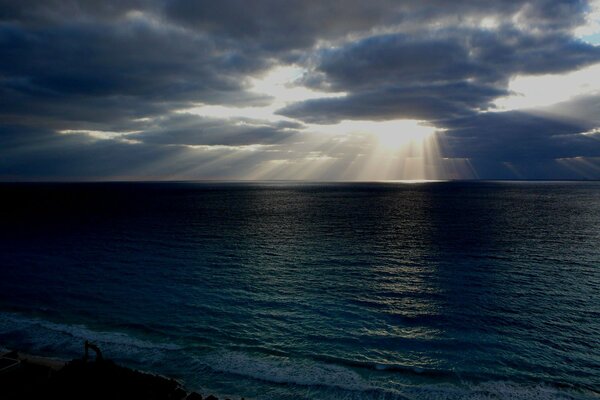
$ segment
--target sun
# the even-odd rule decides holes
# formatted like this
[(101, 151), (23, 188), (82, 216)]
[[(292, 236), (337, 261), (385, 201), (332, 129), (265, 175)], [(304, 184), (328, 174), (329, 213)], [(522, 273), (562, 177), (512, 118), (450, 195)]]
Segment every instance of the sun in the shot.
[(418, 120), (400, 120), (378, 121), (350, 120), (345, 120), (336, 124), (328, 125), (307, 125), (312, 131), (340, 135), (345, 135), (358, 134), (370, 137), (380, 148), (379, 150), (387, 150), (392, 151), (400, 149), (406, 146), (414, 145), (423, 142), (433, 135), (434, 135), (437, 129)]
[(412, 145), (423, 142), (428, 138), (435, 133), (435, 128), (423, 124), (419, 121), (415, 120), (395, 120), (390, 121), (371, 123), (373, 125), (370, 132), (378, 143), (379, 147), (389, 150), (397, 150), (408, 145)]

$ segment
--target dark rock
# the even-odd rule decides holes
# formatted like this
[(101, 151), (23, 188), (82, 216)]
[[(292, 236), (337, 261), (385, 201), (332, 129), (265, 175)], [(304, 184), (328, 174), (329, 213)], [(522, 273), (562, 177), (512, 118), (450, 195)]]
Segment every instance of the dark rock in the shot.
[(181, 400), (187, 397), (187, 392), (181, 388), (177, 387), (173, 392), (170, 397), (171, 400)]
[(202, 396), (194, 391), (187, 396), (186, 400), (202, 400)]
[(124, 399), (133, 400), (180, 400), (185, 398), (186, 394), (176, 381), (118, 366), (112, 362), (105, 359), (101, 361), (89, 362), (81, 360), (73, 360), (58, 371), (53, 371), (47, 367), (23, 361), (21, 368), (9, 374), (1, 374), (0, 379), (0, 386), (4, 389), (0, 395), (1, 400), (21, 400), (38, 398), (45, 399), (79, 400), (83, 398), (87, 400)]
[(199, 393), (193, 392), (189, 394), (175, 380), (122, 367), (109, 360), (98, 357), (97, 361), (78, 359), (73, 360), (58, 369), (43, 363), (35, 363), (28, 360), (21, 360), (19, 367), (9, 370), (4, 370), (0, 377), (0, 400), (60, 399), (65, 400), (103, 400), (112, 399), (145, 400), (218, 400), (213, 394), (203, 399)]

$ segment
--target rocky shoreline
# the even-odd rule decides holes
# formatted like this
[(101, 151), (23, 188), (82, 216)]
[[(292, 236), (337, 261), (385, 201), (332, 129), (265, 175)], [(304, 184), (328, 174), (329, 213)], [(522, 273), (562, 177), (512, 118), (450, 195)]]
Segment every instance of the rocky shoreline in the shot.
[(214, 396), (209, 394), (204, 397), (199, 393), (186, 391), (178, 381), (162, 376), (148, 373), (117, 365), (113, 361), (104, 359), (98, 351), (95, 360), (88, 359), (87, 354), (82, 358), (66, 361), (29, 355), (16, 350), (0, 355), (0, 398), (7, 400), (16, 400), (54, 398), (69, 400), (82, 399), (97, 400), (116, 399), (139, 400), (219, 400)]

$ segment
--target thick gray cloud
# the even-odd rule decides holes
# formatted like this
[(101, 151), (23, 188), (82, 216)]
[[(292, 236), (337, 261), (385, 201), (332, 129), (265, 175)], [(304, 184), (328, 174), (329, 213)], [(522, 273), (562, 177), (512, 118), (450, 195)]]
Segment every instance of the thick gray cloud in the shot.
[(226, 119), (208, 118), (190, 114), (176, 114), (161, 118), (138, 134), (128, 135), (127, 138), (141, 141), (145, 143), (187, 145), (211, 145), (238, 146), (277, 143), (289, 138), (301, 128), (302, 124), (292, 123), (269, 123), (264, 121), (238, 118)]
[[(0, 143), (3, 153), (0, 163), (0, 178), (36, 177), (187, 176), (236, 177), (256, 163), (274, 158), (295, 158), (311, 153), (307, 144), (291, 146), (304, 129), (301, 121), (327, 125), (345, 119), (375, 120), (420, 119), (445, 130), (444, 156), (469, 158), (485, 172), (485, 177), (503, 176), (497, 163), (529, 163), (532, 177), (559, 176), (555, 158), (600, 157), (597, 134), (580, 135), (600, 127), (598, 97), (581, 97), (551, 109), (492, 113), (494, 100), (508, 93), (509, 78), (519, 74), (565, 73), (600, 61), (600, 49), (573, 38), (573, 29), (583, 23), (588, 2), (577, 0), (513, 0), (489, 2), (426, 0), (418, 2), (390, 0), (334, 0), (330, 1), (304, 0), (217, 1), (159, 0), (142, 1), (42, 0), (20, 1), (0, 0)], [(299, 121), (274, 123), (257, 119), (202, 117), (176, 112), (201, 103), (241, 107), (267, 105), (272, 101), (268, 93), (252, 93), (251, 81), (273, 67), (292, 63), (307, 71), (298, 84), (323, 91), (346, 92), (345, 96), (312, 99), (287, 105), (278, 113)], [(200, 153), (193, 146), (241, 146), (270, 145), (271, 151), (234, 156), (232, 148)], [(102, 141), (90, 134), (63, 134), (63, 130), (88, 130), (122, 132), (128, 135)], [(228, 159), (226, 164), (215, 163), (220, 156)]]
[(186, 0), (173, 0), (165, 3), (164, 15), (171, 20), (198, 30), (213, 32), (233, 40), (254, 43), (253, 47), (274, 51), (312, 47), (319, 40), (334, 41), (348, 35), (364, 34), (380, 28), (393, 27), (407, 31), (426, 30), (437, 24), (459, 25), (469, 18), (475, 20), (490, 16), (502, 19), (506, 19), (519, 13), (522, 20), (531, 26), (540, 29), (558, 31), (567, 29), (582, 22), (581, 17), (586, 5), (584, 1), (525, 1), (475, 2), (468, 0), (457, 0), (450, 2), (439, 0), (427, 0), (418, 2), (390, 0), (374, 0), (367, 2), (360, 0), (332, 0), (324, 2), (317, 0), (265, 0), (249, 3), (243, 0), (225, 0), (217, 2), (197, 2)]
[(188, 146), (171, 144), (167, 145), (148, 142), (129, 142), (116, 139), (98, 140), (84, 134), (57, 134), (50, 130), (29, 127), (0, 125), (0, 148), (11, 148), (0, 159), (0, 180), (57, 180), (140, 179), (151, 180), (174, 179), (225, 179), (239, 176), (240, 171), (246, 171), (269, 157), (273, 157), (272, 152), (254, 151), (238, 151), (234, 148), (218, 147), (209, 151), (198, 151)]
[(576, 41), (568, 35), (551, 33), (539, 35), (508, 28), (492, 31), (472, 29), (460, 29), (448, 28), (420, 37), (400, 33), (370, 37), (340, 48), (323, 50), (319, 57), (316, 70), (326, 76), (328, 85), (335, 90), (346, 89), (359, 90), (363, 88), (402, 82), (430, 83), (463, 80), (502, 84), (513, 75), (520, 73), (530, 74), (562, 72), (600, 60), (600, 50), (591, 45)]
[(506, 28), (495, 32), (475, 30), (446, 29), (422, 38), (404, 34), (393, 34), (370, 37), (335, 49), (325, 49), (318, 55), (315, 69), (304, 78), (306, 84), (323, 90), (346, 91), (348, 96), (311, 100), (291, 105), (279, 111), (280, 114), (309, 121), (334, 122), (345, 119), (415, 118), (430, 121), (490, 108), (494, 99), (507, 94), (508, 79), (517, 74), (537, 74), (565, 72), (590, 64), (600, 62), (600, 48), (577, 41), (567, 35), (550, 32), (545, 35), (533, 34)]
[(0, 146), (12, 149), (0, 159), (0, 178), (5, 179), (90, 179), (123, 175), (135, 175), (155, 165), (177, 157), (182, 150), (175, 147), (131, 145), (114, 141), (97, 141), (84, 135), (57, 135), (53, 131), (40, 128), (0, 125)]
[(266, 68), (267, 63), (260, 60), (237, 58), (235, 62), (210, 39), (188, 34), (171, 28), (156, 27), (146, 21), (123, 22), (66, 22), (59, 26), (27, 28), (15, 23), (0, 24), (0, 72), (1, 116), (16, 122), (21, 118), (27, 120), (32, 115), (43, 124), (77, 126), (102, 123), (113, 125), (133, 119), (151, 116), (195, 102), (254, 105), (264, 103), (267, 99), (263, 96), (248, 93), (245, 89), (244, 74)]
[(581, 156), (588, 157), (598, 156), (600, 149), (600, 142), (596, 137), (581, 135), (592, 127), (584, 121), (570, 121), (550, 116), (543, 116), (517, 111), (486, 113), (445, 121), (443, 126), (447, 129), (444, 135), (450, 146), (449, 157), (457, 157), (477, 158), (500, 161), (529, 161)]
[(440, 127), (444, 128), (443, 139), (444, 155), (453, 158), (467, 158), (478, 173), (481, 178), (492, 179), (496, 178), (575, 179), (585, 178), (597, 180), (600, 176), (600, 121), (599, 113), (600, 95), (580, 97), (542, 109), (532, 110), (480, 113), (439, 121)]
[(432, 121), (450, 117), (473, 113), (476, 108), (487, 108), (491, 101), (500, 96), (509, 92), (492, 86), (476, 85), (464, 81), (445, 83), (422, 84), (413, 86), (407, 81), (405, 86), (397, 86), (391, 85), (375, 89), (363, 90), (341, 97), (316, 99), (293, 104), (279, 111), (283, 115), (300, 119), (308, 122), (329, 124), (338, 122), (345, 119), (370, 120), (403, 119), (415, 119)]

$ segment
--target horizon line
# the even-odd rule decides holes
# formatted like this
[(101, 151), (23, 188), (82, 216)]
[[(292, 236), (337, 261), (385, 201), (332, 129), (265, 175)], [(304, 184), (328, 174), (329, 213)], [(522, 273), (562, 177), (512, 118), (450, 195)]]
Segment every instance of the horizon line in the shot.
[(321, 180), (299, 179), (212, 179), (142, 179), (138, 180), (134, 179), (117, 179), (75, 180), (66, 179), (52, 180), (4, 180), (0, 179), (0, 184), (23, 183), (21, 184), (34, 183), (47, 183), (45, 184), (60, 183), (123, 183), (263, 183), (267, 182), (280, 183), (382, 183), (414, 184), (425, 183), (482, 182), (600, 182), (600, 179), (588, 179), (584, 178), (578, 179), (566, 179), (550, 178), (538, 179), (534, 178), (528, 179), (503, 178), (481, 179), (426, 179), (404, 180)]

